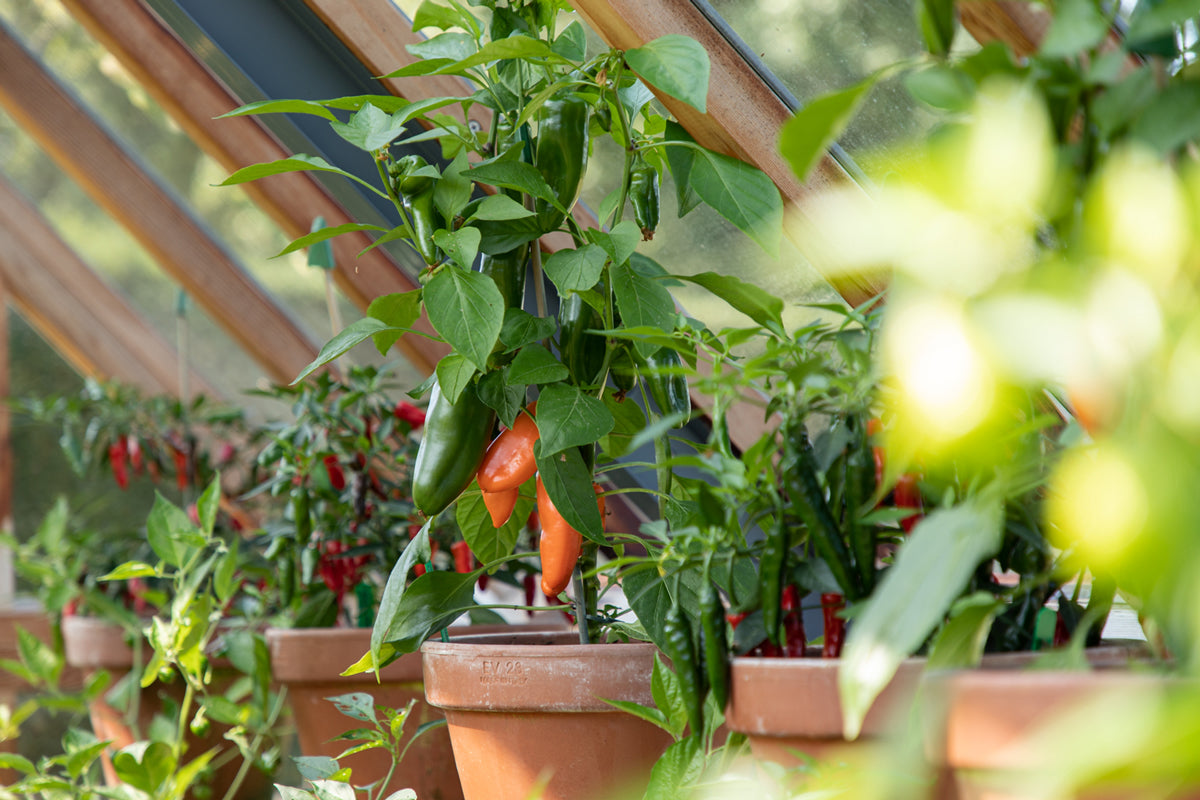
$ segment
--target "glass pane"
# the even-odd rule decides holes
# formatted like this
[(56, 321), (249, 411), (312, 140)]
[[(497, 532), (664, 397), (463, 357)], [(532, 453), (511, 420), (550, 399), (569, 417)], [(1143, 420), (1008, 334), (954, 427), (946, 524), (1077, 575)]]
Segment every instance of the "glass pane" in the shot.
[[(881, 68), (924, 51), (913, 3), (908, 0), (709, 0), (709, 4), (727, 21), (736, 33), (803, 105), (826, 93), (848, 87)], [(916, 105), (897, 77), (879, 82), (839, 142), (852, 158), (865, 163), (868, 155), (884, 147), (919, 135), (931, 125), (932, 117)], [(868, 163), (864, 165), (869, 173), (874, 171)], [(886, 169), (886, 161), (876, 166)]]

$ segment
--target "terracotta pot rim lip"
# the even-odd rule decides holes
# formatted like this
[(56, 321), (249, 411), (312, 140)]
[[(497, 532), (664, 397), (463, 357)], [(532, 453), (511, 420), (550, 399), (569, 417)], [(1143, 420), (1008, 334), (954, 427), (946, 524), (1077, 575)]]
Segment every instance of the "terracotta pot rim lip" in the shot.
[[(420, 653), (435, 656), (460, 656), (487, 648), (504, 650), (524, 658), (551, 658), (578, 657), (587, 654), (597, 657), (620, 653), (627, 657), (631, 650), (658, 651), (651, 642), (597, 643), (584, 645), (577, 642), (561, 643), (552, 640), (565, 636), (576, 637), (573, 631), (543, 631), (542, 632), (469, 634), (452, 638), (445, 642), (434, 639), (424, 642), (420, 648)], [(512, 642), (513, 637), (526, 641)]]

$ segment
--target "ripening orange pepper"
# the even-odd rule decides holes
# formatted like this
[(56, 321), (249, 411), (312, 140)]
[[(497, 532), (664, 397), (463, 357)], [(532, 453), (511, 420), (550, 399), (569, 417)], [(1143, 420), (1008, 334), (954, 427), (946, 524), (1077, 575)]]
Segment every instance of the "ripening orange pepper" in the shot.
[(534, 475), (537, 469), (532, 447), (539, 437), (538, 429), (533, 417), (536, 403), (527, 408), (528, 413), (519, 413), (512, 428), (501, 433), (490, 445), (477, 472), (477, 478), (480, 488), (485, 492), (500, 492), (518, 487)]
[(494, 527), (499, 528), (505, 524), (511, 516), (520, 493), (519, 486), (511, 489), (497, 492), (482, 491), (483, 502), (489, 513)]
[[(582, 535), (569, 525), (557, 510), (545, 489), (540, 475), (537, 481), (537, 505), (542, 528), (539, 544), (542, 572), (541, 586), (544, 594), (550, 597), (555, 597), (567, 588), (582, 549)], [(605, 500), (599, 485), (594, 485), (602, 521), (605, 514)]]

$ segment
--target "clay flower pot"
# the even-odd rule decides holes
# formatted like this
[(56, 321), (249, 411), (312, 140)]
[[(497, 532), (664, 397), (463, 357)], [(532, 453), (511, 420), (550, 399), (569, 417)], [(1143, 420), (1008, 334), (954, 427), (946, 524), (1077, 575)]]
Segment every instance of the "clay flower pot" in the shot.
[[(403, 709), (410, 700), (417, 700), (404, 728), (409, 738), (421, 725), (442, 716), (424, 701), (420, 654), (408, 654), (382, 669), (378, 683), (374, 674), (339, 675), (370, 648), (371, 629), (320, 628), (316, 629), (270, 629), (266, 632), (274, 679), (287, 687), (289, 703), (295, 720), (301, 753), (307, 756), (337, 756), (355, 743), (334, 738), (364, 724), (339, 713), (327, 698), (352, 692), (370, 693), (377, 705)], [(458, 800), (462, 798), (449, 738), (445, 727), (426, 732), (409, 750), (394, 774), (383, 797), (402, 788), (413, 788), (420, 798), (431, 800)], [(391, 765), (391, 755), (380, 748), (348, 756), (340, 765), (352, 768), (352, 783), (363, 784), (383, 779)]]
[[(1012, 800), (1036, 796), (1070, 797), (1057, 784), (1080, 756), (1085, 763), (1091, 756), (1087, 742), (1094, 726), (1113, 726), (1108, 732), (1119, 739), (1124, 720), (1109, 713), (1088, 713), (1089, 705), (1114, 700), (1123, 708), (1150, 708), (1169, 701), (1170, 679), (1162, 675), (1132, 671), (1122, 668), (1144, 651), (1110, 646), (1087, 653), (1093, 671), (1032, 670), (1006, 667), (1027, 665), (1029, 659), (995, 656), (980, 669), (931, 673), (924, 678), (922, 691), (928, 706), (925, 746), (927, 757), (939, 772), (938, 800)], [(1086, 792), (1078, 797), (1088, 800), (1111, 800), (1132, 796), (1200, 798), (1200, 790), (1180, 794), (1177, 786), (1115, 786)]]
[(649, 644), (580, 645), (574, 632), (531, 634), (514, 633), (456, 637), (449, 642), (429, 641), (422, 646), (427, 701), (445, 712), (465, 800), (523, 800), (544, 780), (543, 800), (586, 800), (610, 796), (628, 782), (644, 781), (657, 758), (671, 742), (669, 735), (654, 726), (613, 708), (598, 698), (652, 703), (650, 684), (655, 648)]
[[(726, 713), (726, 725), (732, 730), (745, 734), (756, 757), (789, 766), (800, 764), (797, 753), (819, 757), (848, 744), (843, 736), (843, 719), (838, 687), (839, 659), (807, 658), (760, 658), (741, 657), (732, 659), (730, 701)], [(924, 665), (924, 659), (908, 659), (902, 664), (893, 680), (875, 701), (864, 722), (861, 739), (871, 741), (886, 733), (894, 715), (905, 711), (912, 702)]]
[[(124, 628), (101, 619), (77, 616), (63, 618), (62, 630), (67, 664), (82, 671), (88, 677), (104, 669), (111, 674), (110, 692), (133, 668), (135, 653), (125, 640)], [(89, 714), (95, 736), (113, 742), (101, 757), (105, 780), (110, 786), (119, 783), (109, 755), (135, 742), (135, 734), (123, 711), (113, 706), (104, 695), (89, 704)], [(157, 683), (141, 691), (138, 707), (138, 728), (145, 732), (155, 715), (161, 712), (163, 698), (168, 697), (178, 704), (184, 697), (183, 681), (177, 679), (173, 684)], [(233, 747), (224, 737), (229, 727), (213, 723), (204, 738), (188, 734), (187, 743), (188, 753), (194, 756), (214, 747), (226, 749)], [(270, 797), (271, 787), (267, 777), (257, 770), (250, 770), (238, 793), (239, 799)], [(210, 784), (214, 797), (222, 797), (238, 771), (241, 759), (235, 758), (218, 768)], [(231, 669), (222, 671), (218, 665), (216, 681), (232, 681), (239, 673)], [(144, 646), (143, 658), (149, 658), (150, 646), (147, 642)]]

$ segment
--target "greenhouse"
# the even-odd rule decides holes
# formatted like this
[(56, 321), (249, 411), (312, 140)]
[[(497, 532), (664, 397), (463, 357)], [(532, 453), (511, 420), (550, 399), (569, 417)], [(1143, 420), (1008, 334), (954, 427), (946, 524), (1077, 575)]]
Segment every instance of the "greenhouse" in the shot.
[(1158, 0), (0, 0), (0, 602), (0, 800), (587, 800), (1200, 798), (1200, 546), (1194, 487), (1200, 484), (1200, 2)]

